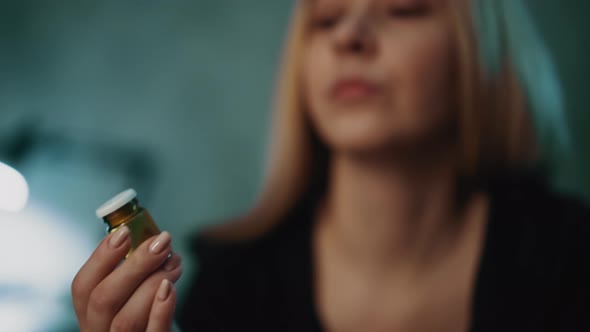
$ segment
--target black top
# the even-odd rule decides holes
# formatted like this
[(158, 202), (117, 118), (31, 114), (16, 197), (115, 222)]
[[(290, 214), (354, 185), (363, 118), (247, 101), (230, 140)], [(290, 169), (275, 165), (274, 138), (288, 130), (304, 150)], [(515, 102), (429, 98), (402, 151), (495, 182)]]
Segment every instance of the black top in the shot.
[[(575, 200), (554, 194), (542, 182), (522, 179), (497, 181), (486, 188), (490, 197), (490, 210), (484, 247), (478, 271), (474, 295), (470, 331), (590, 331), (590, 210)], [(195, 245), (200, 271), (193, 283), (185, 303), (180, 307), (178, 319), (182, 330), (203, 332), (220, 331), (322, 331), (313, 300), (313, 270), (311, 244), (313, 203), (302, 201), (285, 220), (259, 239), (243, 243), (219, 243), (200, 239)]]

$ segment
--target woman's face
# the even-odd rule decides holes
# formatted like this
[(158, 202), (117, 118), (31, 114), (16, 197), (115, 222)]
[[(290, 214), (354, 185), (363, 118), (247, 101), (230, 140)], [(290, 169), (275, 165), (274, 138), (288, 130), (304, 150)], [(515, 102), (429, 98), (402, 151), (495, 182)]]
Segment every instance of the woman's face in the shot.
[(312, 122), (326, 144), (333, 150), (366, 152), (374, 149), (416, 147), (444, 139), (451, 128), (451, 95), (454, 90), (454, 47), (449, 16), (447, 7), (451, 0), (309, 0), (311, 13), (307, 26), (302, 75), (305, 100)]

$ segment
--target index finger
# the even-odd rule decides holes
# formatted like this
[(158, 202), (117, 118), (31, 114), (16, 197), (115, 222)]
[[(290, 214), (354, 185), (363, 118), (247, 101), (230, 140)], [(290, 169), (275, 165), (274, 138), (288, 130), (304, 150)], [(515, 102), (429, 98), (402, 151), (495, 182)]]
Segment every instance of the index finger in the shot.
[(89, 297), (95, 287), (116, 268), (119, 263), (124, 259), (130, 248), (131, 244), (129, 233), (129, 228), (124, 226), (105, 237), (97, 247), (90, 257), (81, 268), (75, 277), (72, 283), (72, 298), (75, 311), (81, 325), (82, 325), (85, 319), (87, 306)]

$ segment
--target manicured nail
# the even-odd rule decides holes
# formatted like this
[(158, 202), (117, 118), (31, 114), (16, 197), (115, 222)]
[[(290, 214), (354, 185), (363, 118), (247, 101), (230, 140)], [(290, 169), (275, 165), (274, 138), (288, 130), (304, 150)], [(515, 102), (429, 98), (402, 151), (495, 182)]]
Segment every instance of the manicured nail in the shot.
[(111, 248), (115, 249), (121, 246), (129, 236), (130, 232), (129, 228), (126, 226), (122, 226), (113, 234), (112, 234), (110, 239), (109, 240), (109, 244)]
[(174, 259), (172, 256), (172, 252), (167, 259), (166, 262), (163, 267), (165, 271), (169, 272), (175, 269), (179, 264), (179, 259)]
[(157, 296), (158, 300), (162, 301), (162, 302), (166, 300), (171, 292), (172, 286), (171, 282), (166, 279), (163, 279), (157, 291)]
[(165, 231), (165, 232), (160, 233), (153, 241), (151, 245), (150, 246), (149, 250), (152, 254), (156, 254), (156, 255), (161, 253), (167, 248), (168, 248), (171, 241), (171, 237), (169, 233)]

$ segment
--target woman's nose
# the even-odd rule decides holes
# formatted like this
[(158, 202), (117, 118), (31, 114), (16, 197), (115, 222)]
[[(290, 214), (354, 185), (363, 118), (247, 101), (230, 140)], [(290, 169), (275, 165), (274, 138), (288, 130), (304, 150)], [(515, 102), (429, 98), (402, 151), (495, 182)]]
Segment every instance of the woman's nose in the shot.
[(334, 39), (334, 47), (336, 52), (342, 55), (371, 56), (377, 51), (377, 44), (375, 35), (370, 17), (364, 16), (359, 16), (346, 19), (336, 32)]

